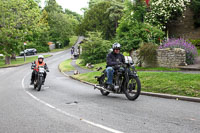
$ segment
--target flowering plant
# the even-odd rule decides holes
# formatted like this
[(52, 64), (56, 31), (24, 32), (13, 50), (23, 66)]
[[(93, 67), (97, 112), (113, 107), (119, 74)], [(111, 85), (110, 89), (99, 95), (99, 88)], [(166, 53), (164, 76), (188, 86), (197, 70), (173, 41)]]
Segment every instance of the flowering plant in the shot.
[(169, 21), (169, 20), (173, 19), (174, 16), (177, 16), (182, 14), (185, 9), (186, 11), (186, 6), (189, 5), (190, 1), (191, 0), (151, 0), (150, 3), (150, 12), (146, 13), (145, 20), (149, 23), (158, 26), (162, 29), (166, 29), (166, 25)]
[(180, 39), (176, 39), (172, 38), (174, 39), (169, 39), (169, 40), (164, 42), (163, 45), (162, 45), (158, 48), (162, 49), (167, 48), (181, 48), (185, 50), (186, 52), (186, 63), (189, 64), (194, 64), (195, 58), (198, 55), (197, 48), (189, 42), (181, 38)]

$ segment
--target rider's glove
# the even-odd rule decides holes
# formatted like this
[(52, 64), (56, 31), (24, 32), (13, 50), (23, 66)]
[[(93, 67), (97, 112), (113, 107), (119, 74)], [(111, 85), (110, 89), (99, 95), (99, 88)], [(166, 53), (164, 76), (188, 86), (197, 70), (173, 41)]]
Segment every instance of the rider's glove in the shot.
[(123, 65), (123, 63), (122, 62), (118, 62), (118, 65)]
[(46, 69), (46, 72), (49, 72), (49, 69)]

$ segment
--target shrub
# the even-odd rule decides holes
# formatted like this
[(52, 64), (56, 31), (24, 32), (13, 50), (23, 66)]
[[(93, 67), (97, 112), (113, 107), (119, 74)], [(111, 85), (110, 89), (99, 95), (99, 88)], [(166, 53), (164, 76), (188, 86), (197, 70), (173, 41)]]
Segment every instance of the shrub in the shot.
[(98, 32), (90, 32), (88, 33), (88, 37), (87, 41), (85, 41), (82, 45), (81, 43), (82, 48), (82, 52), (81, 57), (83, 59), (83, 63), (85, 64), (87, 63), (91, 63), (95, 64), (98, 63), (105, 62), (107, 53), (108, 53), (109, 48), (111, 48), (110, 44), (112, 44), (109, 41), (103, 40), (100, 33)]
[(158, 49), (158, 46), (152, 43), (145, 43), (144, 45), (140, 47), (138, 55), (138, 57), (141, 62), (145, 62), (147, 66), (148, 65), (153, 67), (156, 66), (156, 60), (157, 54), (156, 50)]
[(194, 64), (195, 58), (198, 54), (197, 52), (197, 48), (194, 45), (190, 44), (192, 43), (181, 38), (180, 39), (176, 39), (172, 38), (174, 39), (169, 39), (169, 40), (164, 42), (163, 45), (162, 44), (159, 48), (161, 49), (166, 48), (181, 48), (185, 50), (186, 52), (186, 63), (189, 64)]
[(37, 45), (31, 42), (30, 42), (26, 45), (26, 49), (31, 48), (35, 48), (36, 49), (38, 53), (44, 52), (48, 52), (49, 50), (49, 46), (48, 45), (44, 46), (45, 45)]
[(199, 48), (200, 48), (200, 39), (196, 40), (194, 40), (190, 39), (190, 42), (195, 46)]

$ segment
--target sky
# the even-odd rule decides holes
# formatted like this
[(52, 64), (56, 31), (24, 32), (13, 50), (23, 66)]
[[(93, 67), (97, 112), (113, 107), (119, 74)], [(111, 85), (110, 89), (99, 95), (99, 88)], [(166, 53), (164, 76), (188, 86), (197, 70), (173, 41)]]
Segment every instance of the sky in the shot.
[[(79, 9), (88, 7), (88, 4), (89, 0), (56, 0), (59, 5), (61, 5), (64, 10), (66, 8), (74, 12), (76, 12), (82, 15), (83, 15), (83, 12)], [(44, 5), (44, 1), (46, 0), (41, 0), (42, 2), (42, 8)]]

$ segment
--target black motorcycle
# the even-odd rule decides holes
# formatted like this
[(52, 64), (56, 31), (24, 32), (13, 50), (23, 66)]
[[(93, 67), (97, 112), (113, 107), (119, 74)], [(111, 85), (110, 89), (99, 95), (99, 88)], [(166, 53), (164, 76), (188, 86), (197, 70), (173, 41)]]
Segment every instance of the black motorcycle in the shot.
[(42, 86), (44, 83), (44, 75), (45, 71), (48, 72), (50, 71), (48, 70), (46, 70), (43, 66), (39, 66), (38, 71), (35, 71), (35, 76), (36, 74), (34, 81), (34, 89), (37, 89), (35, 90), (40, 91)]
[(138, 98), (140, 94), (141, 90), (141, 84), (138, 76), (132, 61), (131, 57), (125, 57), (125, 64), (123, 64), (117, 67), (118, 69), (115, 70), (113, 78), (113, 84), (114, 86), (112, 90), (108, 90), (107, 87), (106, 80), (107, 82), (107, 75), (106, 70), (103, 70), (102, 75), (100, 76), (96, 76), (97, 80), (99, 84), (94, 86), (94, 89), (99, 89), (102, 95), (106, 96), (110, 94), (109, 93), (121, 94), (125, 94), (128, 99), (130, 100), (134, 100)]

